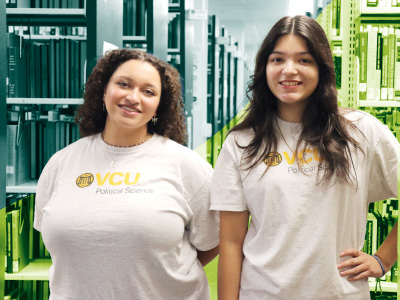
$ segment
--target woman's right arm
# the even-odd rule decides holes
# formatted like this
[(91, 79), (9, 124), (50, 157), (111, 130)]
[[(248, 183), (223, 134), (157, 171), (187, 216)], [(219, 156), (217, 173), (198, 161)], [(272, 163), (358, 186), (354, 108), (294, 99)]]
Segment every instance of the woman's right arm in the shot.
[(220, 211), (220, 249), (218, 267), (218, 300), (237, 300), (239, 297), (241, 272), (243, 259), (243, 243), (248, 229), (249, 211), (243, 211), (239, 212), (233, 211)]

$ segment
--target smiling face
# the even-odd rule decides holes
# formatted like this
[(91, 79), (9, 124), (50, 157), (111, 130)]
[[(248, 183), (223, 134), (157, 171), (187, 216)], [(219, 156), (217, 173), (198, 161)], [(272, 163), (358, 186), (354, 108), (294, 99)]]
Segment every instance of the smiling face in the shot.
[(104, 101), (107, 111), (107, 116), (105, 130), (109, 136), (114, 135), (131, 134), (141, 138), (147, 136), (147, 124), (155, 114), (160, 101), (162, 87), (161, 80), (158, 70), (149, 63), (144, 61), (132, 59), (127, 61), (118, 67), (111, 77), (104, 93)]
[(310, 53), (304, 39), (298, 36), (291, 34), (282, 36), (278, 39), (272, 52), (269, 56), (266, 68), (267, 83), (271, 91), (278, 100), (278, 113), (280, 118), (290, 122), (299, 122), (303, 111), (310, 97), (316, 89), (319, 79), (319, 69), (316, 61)]

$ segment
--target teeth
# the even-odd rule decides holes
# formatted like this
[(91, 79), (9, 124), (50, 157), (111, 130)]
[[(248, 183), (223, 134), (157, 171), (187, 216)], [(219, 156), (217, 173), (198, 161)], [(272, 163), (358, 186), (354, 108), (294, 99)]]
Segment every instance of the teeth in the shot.
[(300, 84), (299, 82), (282, 82), (282, 85), (289, 86), (296, 86)]
[(132, 108), (125, 106), (123, 106), (121, 107), (128, 111), (132, 112), (136, 112), (139, 110), (133, 109)]

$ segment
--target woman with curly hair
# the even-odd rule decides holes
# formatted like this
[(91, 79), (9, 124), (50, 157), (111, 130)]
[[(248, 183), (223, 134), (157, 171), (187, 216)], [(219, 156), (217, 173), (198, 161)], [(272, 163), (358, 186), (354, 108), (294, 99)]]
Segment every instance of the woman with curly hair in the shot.
[(218, 254), (218, 213), (209, 211), (209, 187), (212, 171), (212, 167), (193, 151), (184, 146), (186, 134), (179, 73), (172, 66), (147, 53), (127, 49), (112, 51), (99, 61), (86, 83), (83, 105), (78, 109), (77, 120), (83, 138), (55, 154), (45, 167), (38, 182), (36, 200), (34, 227), (42, 233), (44, 243), (51, 255), (53, 264), (49, 276), (51, 295), (53, 300), (85, 299), (209, 299), (208, 283), (202, 267)]
[(374, 257), (362, 252), (366, 228), (369, 203), (397, 196), (397, 170), (399, 143), (387, 127), (367, 113), (338, 107), (334, 66), (329, 43), (321, 26), (313, 19), (305, 16), (283, 17), (272, 28), (262, 43), (257, 55), (254, 73), (249, 88), (250, 105), (243, 121), (231, 130), (221, 150), (214, 172), (211, 188), (211, 209), (220, 211), (220, 247), (218, 281), (219, 299), (280, 300), (294, 299), (349, 300), (361, 300), (370, 299), (367, 277), (382, 277), (397, 260), (397, 224)]

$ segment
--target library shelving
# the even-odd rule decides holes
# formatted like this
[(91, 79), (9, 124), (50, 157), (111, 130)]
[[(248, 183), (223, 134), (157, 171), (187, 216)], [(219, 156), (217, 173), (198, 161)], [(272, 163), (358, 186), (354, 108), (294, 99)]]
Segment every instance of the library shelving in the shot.
[[(367, 111), (386, 124), (400, 142), (400, 86), (398, 86), (396, 95), (396, 80), (400, 83), (400, 67), (399, 63), (400, 47), (398, 43), (400, 36), (400, 5), (399, 1), (341, 0), (333, 0), (317, 19), (326, 32), (331, 45), (332, 54), (334, 58), (337, 80), (338, 95), (341, 106)], [(373, 254), (387, 235), (398, 218), (398, 200), (389, 199), (371, 205), (369, 210), (365, 242), (363, 251)], [(379, 280), (370, 279), (371, 299), (394, 299), (398, 290), (398, 270), (397, 263), (392, 267), (384, 277)], [(333, 20), (338, 13), (338, 7), (340, 7), (340, 25)], [(340, 35), (336, 30), (340, 28)]]
[[(0, 191), (2, 196), (0, 202), (0, 256), (8, 259), (0, 259), (0, 300), (16, 290), (21, 299), (44, 299), (49, 296), (48, 275), (51, 260), (38, 232), (32, 228), (33, 217), (34, 195), (36, 191), (37, 178), (43, 166), (53, 153), (79, 138), (77, 127), (73, 123), (74, 113), (76, 106), (83, 103), (82, 95), (83, 85), (95, 64), (98, 57), (103, 54), (104, 41), (122, 48), (122, 23), (115, 22), (115, 18), (122, 19), (122, 2), (98, 1), (50, 1), (46, 7), (29, 7), (30, 1), (18, 1), (16, 7), (8, 7), (4, 1), (0, 1), (0, 38), (8, 43), (0, 44), (0, 79), (8, 84), (0, 87), (0, 114), (1, 143), (9, 147), (2, 147), (2, 157), (0, 165), (9, 172), (0, 175)], [(18, 183), (17, 170), (25, 167), (29, 168), (28, 176)], [(13, 162), (19, 160), (18, 165), (8, 165), (7, 155), (13, 156)], [(12, 244), (8, 244), (12, 237), (17, 237)], [(40, 144), (26, 144), (38, 140)], [(7, 139), (7, 135), (13, 137), (15, 133), (16, 138)], [(29, 236), (20, 237), (23, 232)], [(13, 228), (5, 228), (13, 224)]]
[(209, 16), (208, 23), (208, 65), (207, 98), (207, 123), (211, 123), (211, 128), (212, 136), (208, 144), (207, 158), (212, 165), (215, 164), (223, 142), (229, 130), (234, 125), (239, 109), (243, 103), (243, 99), (239, 99), (237, 86), (242, 83), (239, 78), (239, 64), (244, 62), (240, 57), (238, 47), (238, 43), (234, 41), (232, 36), (229, 36), (225, 27), (220, 25), (220, 22), (217, 16)]

